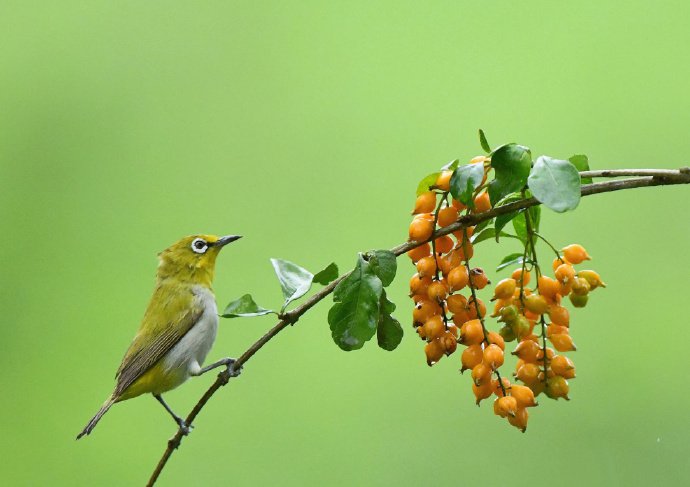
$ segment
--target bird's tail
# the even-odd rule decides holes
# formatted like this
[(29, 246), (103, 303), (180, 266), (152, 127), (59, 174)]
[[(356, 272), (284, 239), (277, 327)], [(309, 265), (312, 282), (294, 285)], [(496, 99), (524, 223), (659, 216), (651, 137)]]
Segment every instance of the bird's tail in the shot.
[(102, 406), (98, 412), (95, 415), (89, 422), (83, 430), (76, 438), (77, 440), (86, 435), (89, 435), (94, 428), (102, 417), (110, 408), (116, 401), (114, 396), (111, 396)]

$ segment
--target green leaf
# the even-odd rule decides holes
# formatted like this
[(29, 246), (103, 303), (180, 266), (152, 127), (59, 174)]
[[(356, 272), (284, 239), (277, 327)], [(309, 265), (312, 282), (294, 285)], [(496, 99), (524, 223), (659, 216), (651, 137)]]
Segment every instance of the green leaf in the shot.
[(271, 258), (270, 259), (281, 286), (282, 292), (285, 299), (281, 312), (285, 309), (289, 303), (297, 299), (307, 293), (311, 286), (313, 278), (313, 274), (301, 267), (291, 262), (280, 259)]
[[(475, 233), (470, 239), (473, 245), (475, 245), (485, 240), (495, 238), (496, 234), (495, 228), (491, 227), (487, 227), (480, 231), (479, 233)], [(518, 238), (516, 236), (509, 234), (505, 232), (500, 232), (500, 237)]]
[(373, 271), (370, 264), (360, 255), (353, 271), (337, 285), (334, 291), (334, 304), (329, 311), (328, 320), (334, 341), (341, 349), (349, 351), (361, 348), (365, 342), (371, 339), (377, 330), (379, 319), (379, 309), (383, 288), (381, 281)]
[[(583, 154), (579, 154), (571, 156), (568, 160), (576, 167), (579, 172), (585, 171), (589, 171), (590, 168), (587, 156)], [(591, 178), (582, 178), (581, 181), (582, 184), (591, 184), (594, 180)]]
[(527, 183), (532, 161), (530, 149), (524, 146), (512, 143), (504, 145), (498, 148), (493, 152), (491, 163), (495, 173), (495, 178), (489, 185), (488, 191), (490, 199), (493, 205), (509, 194), (521, 190)]
[[(496, 242), (499, 242), (499, 238), (502, 234), (501, 230), (512, 220), (517, 216), (519, 212), (517, 211), (497, 216), (495, 219), (495, 225), (494, 223), (495, 232), (495, 236)], [(513, 192), (505, 196), (493, 206), (496, 207), (504, 206), (510, 203), (523, 199), (521, 193), (517, 192)]]
[(327, 267), (315, 274), (313, 278), (313, 282), (318, 284), (327, 285), (338, 277), (338, 266), (334, 263), (330, 263)]
[(399, 322), (391, 314), (395, 309), (395, 304), (388, 300), (384, 290), (381, 295), (380, 310), (380, 314), (377, 329), (377, 337), (378, 345), (385, 350), (390, 351), (394, 350), (400, 343), (403, 337), (403, 330)]
[(513, 253), (503, 258), (496, 270), (499, 271), (507, 267), (514, 265), (521, 265), (523, 262), (523, 253)]
[(480, 232), (484, 229), (491, 225), (493, 223), (493, 219), (488, 219), (490, 220), (485, 220), (480, 223), (476, 225), (474, 230), (475, 234)]
[(266, 309), (257, 305), (250, 294), (246, 294), (241, 297), (229, 303), (221, 316), (225, 318), (247, 317), (260, 316), (274, 312), (272, 310)]
[(533, 232), (539, 232), (540, 219), (541, 215), (541, 206), (534, 206), (527, 209), (529, 214)]
[(395, 254), (387, 250), (375, 250), (367, 253), (367, 257), (372, 270), (378, 277), (381, 281), (384, 287), (386, 287), (391, 284), (395, 277), (397, 269), (397, 260)]
[(488, 153), (491, 153), (491, 149), (484, 132), (482, 129), (479, 129), (479, 134), (480, 144), (484, 151)]
[(416, 196), (422, 195), (420, 194), (430, 191), (431, 186), (434, 186), (441, 172), (436, 172), (431, 174), (430, 174), (423, 178), (419, 183), (417, 189)]
[(526, 221), (524, 215), (524, 210), (521, 210), (512, 221), (513, 227), (515, 231), (516, 235), (521, 241), (526, 242), (527, 238)]
[(454, 171), (459, 165), (459, 159), (456, 159), (449, 162), (445, 165), (442, 167), (442, 171), (451, 170), (449, 171)]
[(557, 212), (563, 212), (575, 209), (579, 202), (581, 194), (581, 186), (580, 177), (577, 169), (571, 162), (556, 159), (546, 156), (540, 156), (536, 161), (528, 180), (529, 187), (534, 197), (546, 206)]
[(456, 169), (451, 177), (450, 184), (450, 190), (452, 197), (461, 202), (470, 208), (474, 208), (473, 197), (473, 193), (481, 184), (484, 177), (484, 168), (483, 163), (475, 163), (461, 166)]

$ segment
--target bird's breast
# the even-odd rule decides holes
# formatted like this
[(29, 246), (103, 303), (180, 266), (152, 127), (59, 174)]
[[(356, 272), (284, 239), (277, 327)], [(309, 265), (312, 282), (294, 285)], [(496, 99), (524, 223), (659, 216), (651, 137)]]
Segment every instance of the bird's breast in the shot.
[(163, 362), (164, 369), (177, 371), (184, 376), (183, 380), (199, 371), (215, 340), (218, 326), (218, 316), (215, 298), (211, 290), (203, 286), (193, 286), (192, 291), (198, 304), (203, 310), (201, 317), (183, 337), (166, 355)]

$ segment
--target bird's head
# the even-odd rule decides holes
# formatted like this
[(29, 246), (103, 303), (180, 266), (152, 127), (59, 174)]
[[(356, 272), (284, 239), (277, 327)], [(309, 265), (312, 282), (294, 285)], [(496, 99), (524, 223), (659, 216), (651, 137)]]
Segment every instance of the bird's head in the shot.
[(229, 235), (220, 237), (213, 235), (191, 235), (181, 239), (159, 254), (159, 260), (158, 277), (163, 278), (175, 278), (209, 286), (213, 279), (216, 259), (221, 249), (226, 245), (242, 237), (241, 236)]

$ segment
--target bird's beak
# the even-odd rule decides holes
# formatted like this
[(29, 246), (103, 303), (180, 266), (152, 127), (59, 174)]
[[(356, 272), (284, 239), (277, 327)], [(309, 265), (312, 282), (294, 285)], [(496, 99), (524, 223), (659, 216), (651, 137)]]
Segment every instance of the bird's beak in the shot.
[(218, 241), (213, 245), (220, 247), (222, 247), (228, 244), (241, 238), (242, 238), (242, 236), (236, 235), (229, 235), (219, 238)]

